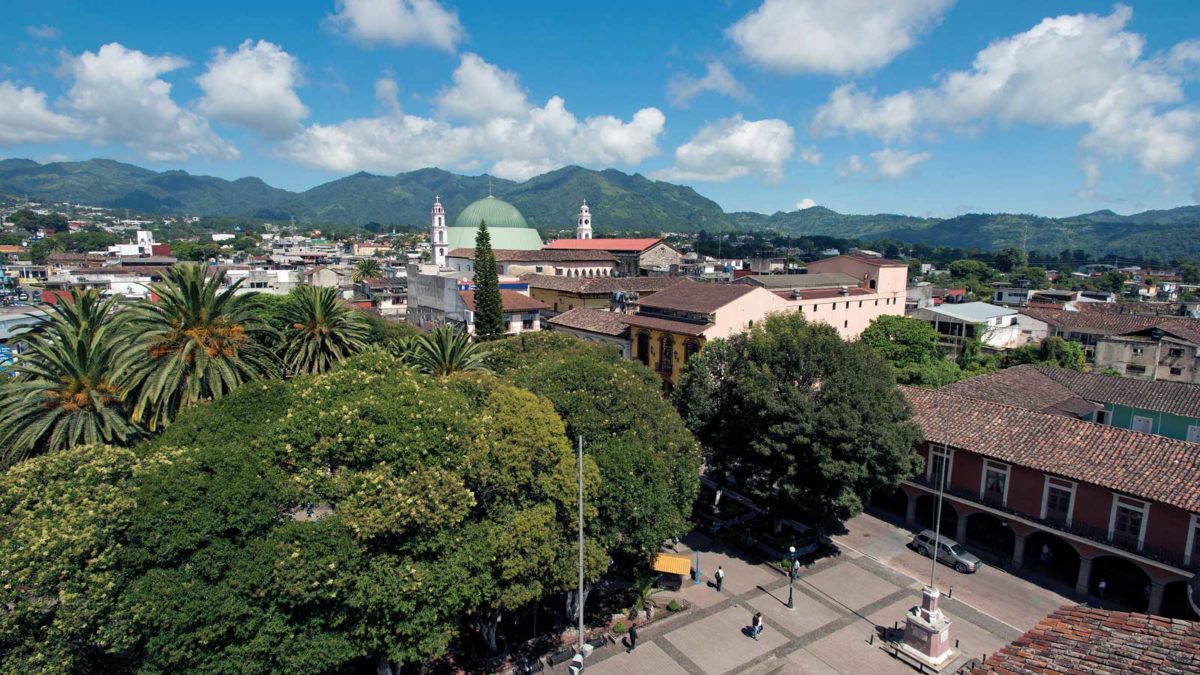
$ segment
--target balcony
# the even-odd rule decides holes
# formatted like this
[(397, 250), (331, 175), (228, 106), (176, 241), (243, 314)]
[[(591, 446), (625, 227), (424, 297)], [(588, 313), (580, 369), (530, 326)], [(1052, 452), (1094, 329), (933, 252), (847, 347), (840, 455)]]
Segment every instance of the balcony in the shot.
[[(1062, 517), (1051, 513), (1047, 519), (1002, 506), (997, 501), (985, 498), (981, 499), (977, 491), (968, 491), (956, 486), (951, 486), (945, 489), (945, 494), (1040, 525), (1048, 530), (1070, 534), (1125, 551), (1136, 556), (1170, 565), (1182, 569), (1200, 572), (1200, 560), (1192, 560), (1189, 565), (1184, 563), (1181, 543), (1179, 552), (1143, 545), (1138, 547), (1136, 537), (1118, 533), (1110, 539), (1107, 530), (1079, 524), (1066, 525)], [(937, 490), (936, 482), (920, 476), (907, 479), (912, 483), (933, 491)]]

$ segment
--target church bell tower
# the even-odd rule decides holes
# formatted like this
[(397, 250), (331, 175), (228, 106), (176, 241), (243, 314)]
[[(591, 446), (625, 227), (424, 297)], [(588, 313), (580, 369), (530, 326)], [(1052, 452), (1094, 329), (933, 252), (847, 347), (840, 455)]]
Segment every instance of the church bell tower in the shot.
[(432, 209), (432, 219), (430, 233), (431, 255), (433, 263), (441, 267), (446, 266), (446, 257), (448, 242), (448, 234), (445, 222), (445, 213), (439, 196), (435, 196), (435, 203)]
[(585, 199), (582, 204), (577, 219), (576, 239), (587, 240), (592, 239), (592, 231), (590, 210)]

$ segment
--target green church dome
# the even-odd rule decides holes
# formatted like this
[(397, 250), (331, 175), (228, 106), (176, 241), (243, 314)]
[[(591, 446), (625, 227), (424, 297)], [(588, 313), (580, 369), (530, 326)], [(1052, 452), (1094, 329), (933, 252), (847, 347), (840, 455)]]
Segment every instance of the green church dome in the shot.
[(455, 222), (455, 227), (461, 227), (478, 228), (480, 221), (485, 221), (489, 229), (500, 228), (529, 228), (528, 224), (520, 211), (510, 204), (492, 196), (488, 196), (469, 205), (461, 212)]

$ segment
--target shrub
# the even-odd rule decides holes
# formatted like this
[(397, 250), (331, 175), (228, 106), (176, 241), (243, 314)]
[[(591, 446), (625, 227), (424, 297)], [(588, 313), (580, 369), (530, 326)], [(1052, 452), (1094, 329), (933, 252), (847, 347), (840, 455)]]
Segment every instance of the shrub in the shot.
[(667, 610), (671, 612), (678, 612), (683, 608), (677, 599), (672, 599), (667, 606)]
[(618, 635), (626, 633), (627, 628), (624, 622), (618, 621), (613, 625), (612, 629), (613, 633)]

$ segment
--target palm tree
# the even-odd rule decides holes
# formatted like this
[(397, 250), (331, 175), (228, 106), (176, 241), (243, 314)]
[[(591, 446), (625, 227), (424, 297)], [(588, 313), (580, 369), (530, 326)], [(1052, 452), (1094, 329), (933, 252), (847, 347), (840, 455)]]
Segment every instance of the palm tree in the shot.
[(369, 278), (376, 278), (382, 276), (382, 269), (378, 260), (373, 258), (365, 258), (358, 261), (354, 266), (352, 273), (352, 280), (357, 283)]
[(48, 310), (46, 321), (20, 339), (27, 349), (12, 369), (16, 377), (0, 389), (0, 465), (7, 466), (38, 452), (58, 450), (89, 443), (124, 443), (139, 434), (138, 428), (127, 419), (123, 411), (124, 390), (120, 383), (122, 367), (119, 334), (121, 315), (114, 313), (116, 298), (104, 299), (97, 289), (82, 291), (72, 289), (70, 301), (60, 301)]
[(286, 367), (296, 373), (320, 373), (367, 346), (370, 328), (364, 314), (343, 303), (336, 288), (324, 288), (305, 285), (294, 290), (283, 314), (290, 327), (285, 330), (283, 359)]
[(226, 274), (222, 271), (206, 279), (206, 267), (194, 264), (179, 264), (166, 273), (165, 283), (153, 284), (150, 289), (158, 301), (142, 303), (129, 309), (131, 388), (136, 391), (131, 418), (154, 432), (170, 425), (179, 412), (203, 400), (219, 398), (246, 381), (260, 378), (272, 372), (275, 359), (271, 349), (273, 329), (258, 320), (251, 310), (250, 295), (237, 295), (241, 280), (222, 290)]
[(435, 328), (430, 334), (399, 339), (392, 343), (392, 351), (408, 364), (427, 374), (442, 377), (459, 371), (488, 371), (483, 362), (487, 350), (472, 341), (469, 335), (462, 331), (447, 326)]

